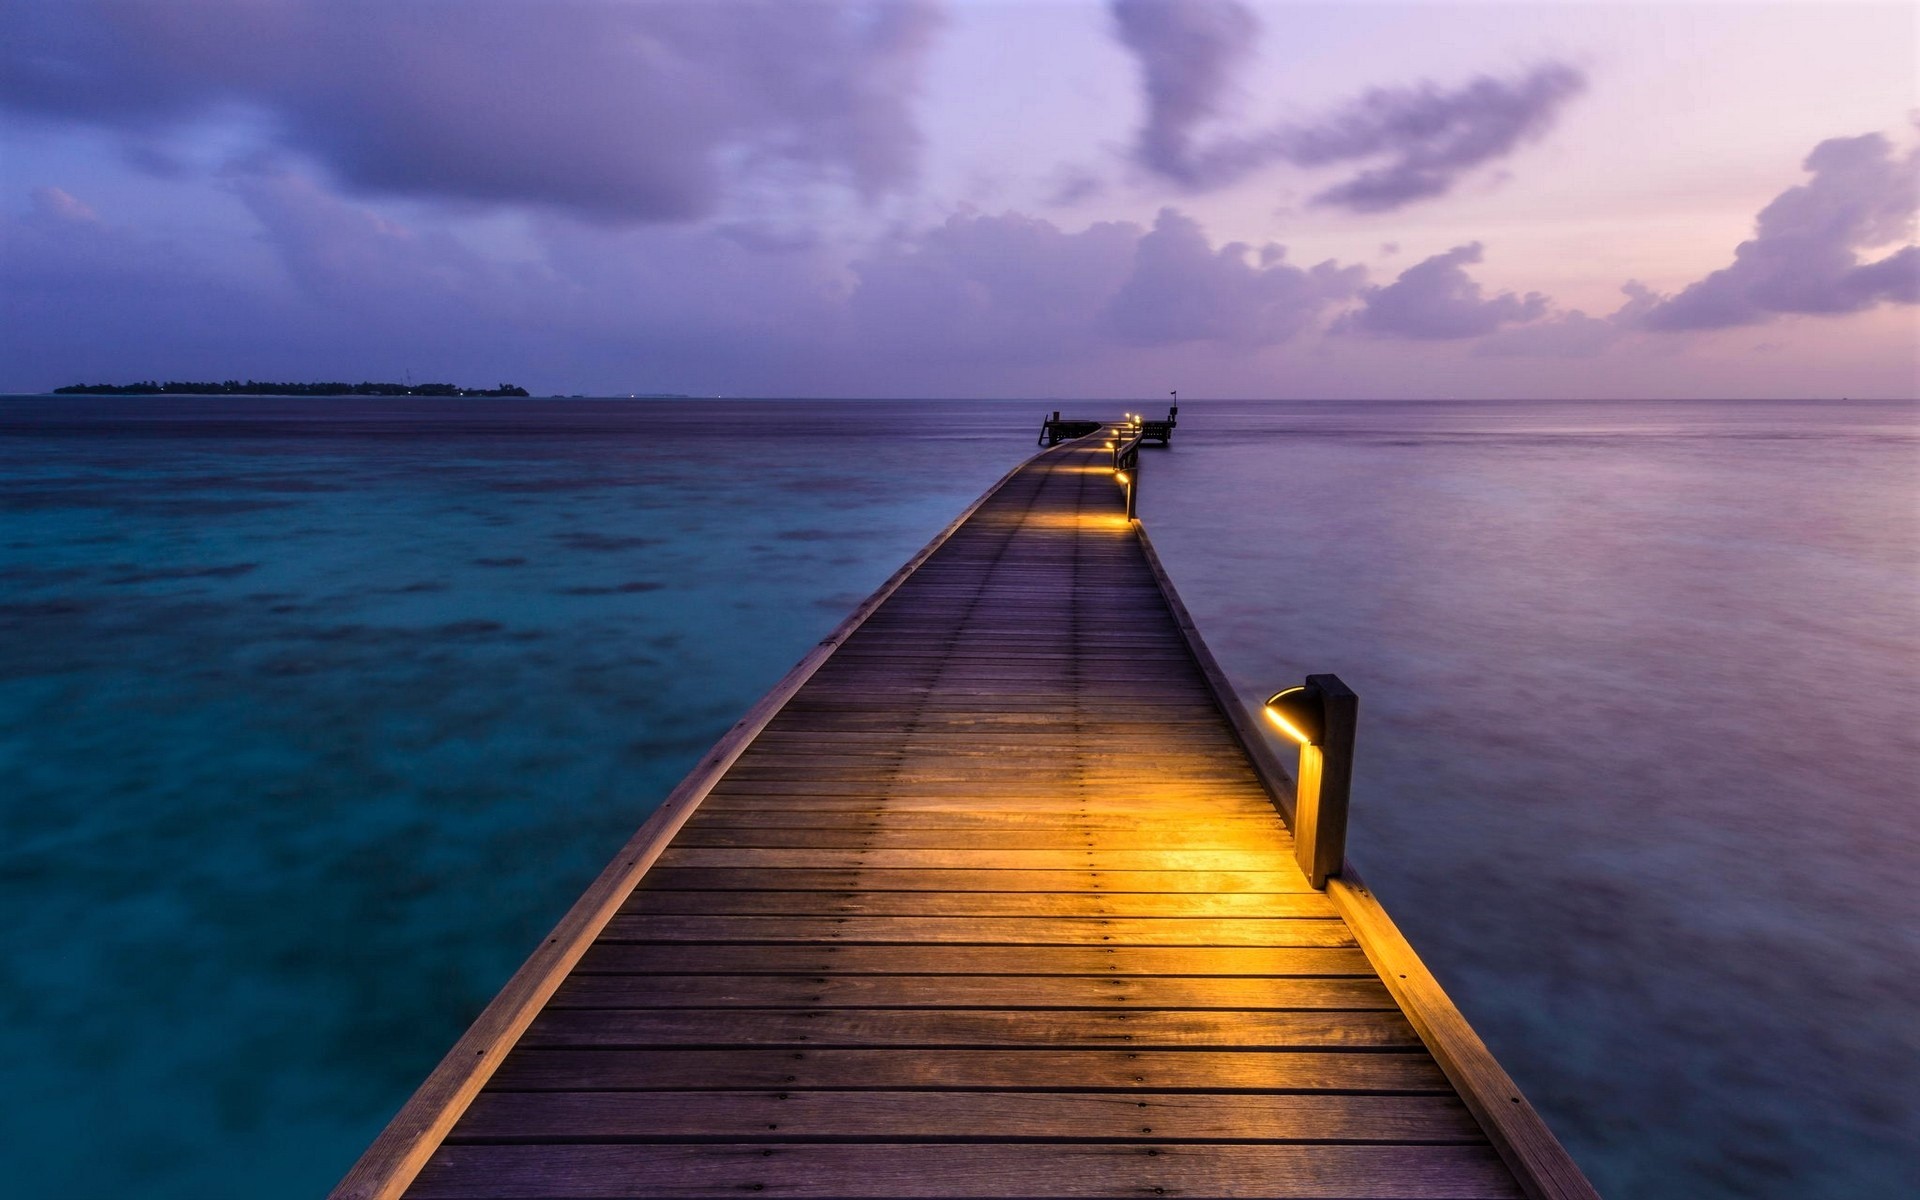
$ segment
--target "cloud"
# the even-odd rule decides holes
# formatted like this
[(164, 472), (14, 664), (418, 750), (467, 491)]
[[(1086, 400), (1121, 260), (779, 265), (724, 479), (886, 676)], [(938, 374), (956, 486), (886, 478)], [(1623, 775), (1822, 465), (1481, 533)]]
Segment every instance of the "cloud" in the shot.
[(1341, 328), (1348, 331), (1424, 340), (1466, 339), (1488, 335), (1504, 325), (1535, 320), (1547, 314), (1549, 304), (1546, 296), (1530, 292), (1523, 297), (1509, 291), (1484, 298), (1481, 286), (1468, 275), (1464, 266), (1482, 261), (1484, 247), (1476, 241), (1426, 259), (1402, 272), (1393, 283), (1364, 290), (1361, 307), (1342, 319)]
[(33, 189), (30, 194), (33, 213), (36, 219), (45, 222), (91, 225), (100, 223), (98, 215), (92, 207), (61, 188), (48, 186)]
[(1070, 166), (1062, 168), (1055, 173), (1053, 190), (1045, 202), (1052, 207), (1071, 207), (1102, 196), (1106, 193), (1108, 183), (1100, 176), (1087, 168)]
[(37, 389), (122, 376), (162, 376), (197, 360), (179, 352), (183, 345), (214, 348), (208, 355), (245, 373), (257, 348), (252, 335), (289, 318), (280, 296), (235, 272), (223, 270), (172, 241), (106, 222), (85, 202), (59, 187), (34, 188), (25, 213), (0, 213), (0, 366), (6, 373), (5, 389)]
[(1140, 238), (1134, 250), (1134, 267), (1107, 309), (1113, 331), (1126, 343), (1148, 346), (1206, 340), (1253, 347), (1291, 339), (1315, 322), (1332, 304), (1351, 298), (1364, 283), (1365, 270), (1358, 266), (1341, 267), (1329, 260), (1304, 270), (1284, 262), (1285, 248), (1272, 242), (1258, 250), (1237, 241), (1213, 250), (1196, 221), (1170, 208), (1160, 211), (1153, 230)]
[(377, 316), (383, 321), (396, 316), (428, 317), (435, 298), (497, 296), (503, 299), (521, 292), (507, 270), (477, 255), (443, 230), (418, 231), (338, 199), (305, 177), (283, 172), (239, 176), (229, 185), (261, 227), (262, 235), (297, 289), (307, 297), (344, 311)]
[(1208, 180), (1194, 143), (1197, 126), (1220, 115), (1235, 70), (1248, 59), (1260, 21), (1238, 0), (1114, 0), (1110, 8), (1122, 41), (1139, 60), (1148, 111), (1136, 145), (1135, 158), (1147, 168), (1184, 184), (1201, 187)]
[(1920, 304), (1920, 247), (1909, 244), (1875, 261), (1862, 262), (1859, 254), (1911, 236), (1920, 199), (1920, 146), (1900, 156), (1884, 135), (1873, 133), (1857, 137), (1829, 139), (1818, 144), (1803, 163), (1812, 180), (1782, 193), (1757, 214), (1754, 237), (1736, 247), (1734, 263), (1691, 284), (1644, 315), (1644, 328), (1660, 331), (1703, 330), (1755, 324), (1784, 313), (1841, 314), (1864, 310), (1880, 303)]
[(838, 392), (891, 380), (926, 390), (951, 379), (960, 390), (1034, 370), (1112, 372), (1131, 357), (1187, 346), (1221, 359), (1300, 337), (1350, 298), (1365, 281), (1360, 266), (1293, 266), (1279, 245), (1214, 244), (1192, 218), (1166, 208), (1152, 225), (1106, 221), (1070, 229), (1024, 214), (962, 212), (931, 228), (895, 234), (861, 253), (830, 245), (770, 245), (709, 225), (643, 225), (615, 229), (555, 217), (530, 222), (507, 255), (460, 235), (465, 226), (430, 211), (398, 219), (293, 172), (259, 172), (225, 180), (237, 217), (225, 275), (165, 240), (104, 224), (82, 200), (53, 187), (37, 192), (31, 211), (0, 219), (0, 361), (15, 386), (46, 387), (91, 377), (378, 376), (407, 369), (455, 379), (512, 380), (538, 389), (558, 380), (615, 380), (623, 390), (753, 393)]
[(1480, 341), (1473, 350), (1477, 356), (1582, 358), (1600, 355), (1638, 327), (1647, 312), (1660, 302), (1660, 297), (1638, 281), (1629, 281), (1620, 290), (1629, 298), (1619, 309), (1605, 317), (1592, 317), (1577, 308), (1542, 320), (1498, 331)]
[(1100, 313), (1125, 280), (1142, 230), (1132, 223), (1098, 223), (1072, 234), (1045, 220), (1011, 213), (995, 216), (963, 211), (931, 230), (900, 240), (853, 264), (858, 283), (848, 305), (865, 344), (885, 353), (925, 356), (946, 360), (987, 356), (1030, 363), (1079, 352), (1101, 340)]
[(1504, 157), (1549, 130), (1566, 103), (1586, 89), (1585, 75), (1567, 64), (1549, 61), (1510, 81), (1483, 75), (1450, 90), (1429, 82), (1401, 88), (1376, 88), (1314, 123), (1275, 125), (1253, 133), (1201, 136), (1206, 123), (1224, 117), (1236, 74), (1247, 62), (1260, 22), (1240, 0), (1174, 3), (1157, 0), (1113, 0), (1111, 8), (1121, 39), (1140, 64), (1147, 114), (1134, 146), (1133, 160), (1150, 171), (1196, 191), (1227, 186), (1278, 162), (1308, 168), (1374, 162), (1354, 176), (1315, 195), (1313, 203), (1361, 212), (1384, 212), (1447, 193), (1472, 170)]
[(732, 3), (494, 0), (279, 0), (199, 0), (174, 5), (128, 0), (20, 0), (0, 12), (0, 105), (45, 119), (101, 126), (122, 133), (147, 161), (167, 162), (167, 135), (240, 112), (262, 148), (308, 155), (347, 185), (368, 192), (544, 206), (610, 220), (671, 221), (704, 217), (744, 181), (763, 175), (840, 182), (871, 198), (912, 181), (921, 143), (909, 109), (937, 15), (919, 0), (741, 0)]
[(1151, 230), (1129, 222), (1102, 222), (1073, 233), (1048, 221), (1012, 213), (993, 216), (967, 212), (853, 266), (860, 283), (848, 301), (858, 342), (877, 351), (944, 362), (989, 360), (1022, 364), (1065, 361), (1118, 347), (1161, 347), (1204, 342), (1245, 351), (1296, 337), (1363, 285), (1365, 268), (1325, 262), (1306, 269), (1287, 264), (1283, 246), (1231, 243), (1215, 248), (1194, 219), (1170, 208), (1161, 210)]
[(1313, 202), (1361, 212), (1391, 211), (1412, 202), (1445, 194), (1470, 170), (1511, 154), (1519, 145), (1549, 130), (1564, 103), (1585, 89), (1585, 76), (1566, 64), (1548, 63), (1511, 82), (1483, 76), (1449, 91), (1428, 83), (1411, 88), (1374, 90), (1318, 125), (1291, 130), (1281, 135), (1282, 154), (1288, 161), (1307, 167), (1374, 158), (1387, 161), (1316, 195)]

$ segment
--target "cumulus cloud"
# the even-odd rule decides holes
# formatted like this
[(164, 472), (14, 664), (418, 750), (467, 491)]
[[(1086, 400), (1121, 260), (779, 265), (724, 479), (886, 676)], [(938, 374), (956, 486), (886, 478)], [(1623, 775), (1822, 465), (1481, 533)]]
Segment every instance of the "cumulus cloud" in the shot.
[(1215, 248), (1193, 218), (1164, 208), (1150, 231), (1130, 222), (1101, 222), (1075, 233), (1026, 215), (965, 213), (854, 265), (859, 282), (848, 307), (864, 341), (900, 353), (950, 360), (984, 356), (1015, 363), (1056, 361), (1105, 346), (1161, 346), (1207, 342), (1243, 349), (1278, 343), (1298, 335), (1363, 284), (1364, 268), (1327, 262), (1305, 269), (1287, 263), (1283, 246), (1231, 243)]
[(1628, 298), (1621, 307), (1606, 317), (1593, 317), (1578, 309), (1558, 313), (1546, 319), (1498, 331), (1478, 342), (1473, 353), (1488, 356), (1582, 358), (1600, 355), (1635, 330), (1661, 298), (1638, 281), (1629, 281), (1620, 289)]
[(762, 170), (842, 182), (871, 197), (912, 179), (920, 143), (909, 107), (937, 14), (919, 0), (736, 0), (732, 3), (498, 0), (278, 0), (198, 0), (172, 5), (130, 0), (21, 0), (0, 10), (0, 104), (47, 119), (101, 125), (128, 135), (152, 162), (166, 159), (156, 139), (199, 120), (246, 112), (266, 147), (309, 155), (348, 185), (380, 193), (540, 205), (615, 220), (683, 220), (711, 213), (738, 177)]
[(465, 347), (527, 348), (548, 335), (562, 289), (552, 271), (539, 264), (497, 260), (474, 250), (443, 228), (415, 228), (335, 196), (310, 178), (287, 172), (263, 172), (236, 176), (227, 186), (258, 224), (260, 240), (272, 251), (293, 300), (307, 310), (306, 322), (326, 326), (334, 337), (385, 346), (408, 339), (445, 339), (451, 330)]
[(1285, 248), (1273, 242), (1258, 249), (1237, 241), (1213, 249), (1196, 221), (1170, 208), (1160, 211), (1153, 230), (1137, 240), (1132, 271), (1107, 308), (1112, 328), (1122, 341), (1140, 346), (1206, 340), (1253, 346), (1286, 341), (1312, 324), (1333, 304), (1351, 298), (1365, 282), (1364, 267), (1342, 267), (1329, 260), (1304, 270), (1285, 262)]
[(1075, 353), (1100, 339), (1098, 315), (1126, 277), (1141, 227), (1130, 223), (1099, 223), (1073, 234), (1048, 221), (1008, 212), (997, 216), (964, 211), (931, 230), (893, 243), (852, 266), (859, 283), (849, 299), (851, 314), (870, 345), (891, 351), (946, 359), (990, 355), (1021, 363)]
[(1550, 128), (1567, 102), (1585, 90), (1585, 75), (1569, 65), (1550, 61), (1512, 80), (1481, 76), (1450, 90), (1428, 82), (1409, 87), (1374, 89), (1314, 123), (1276, 125), (1253, 133), (1204, 135), (1207, 124), (1224, 117), (1236, 75), (1247, 61), (1260, 22), (1240, 0), (1173, 3), (1162, 0), (1113, 0), (1112, 11), (1121, 39), (1139, 62), (1147, 112), (1132, 155), (1137, 163), (1160, 176), (1195, 190), (1228, 186), (1265, 167), (1284, 162), (1308, 168), (1371, 163), (1354, 176), (1315, 195), (1314, 203), (1361, 212), (1383, 212), (1447, 193), (1472, 170), (1505, 157)]
[(1372, 334), (1424, 340), (1466, 339), (1488, 335), (1505, 325), (1535, 320), (1547, 314), (1549, 303), (1545, 296), (1531, 292), (1523, 296), (1505, 291), (1489, 298), (1467, 272), (1465, 266), (1483, 261), (1483, 246), (1476, 241), (1426, 259), (1402, 272), (1393, 283), (1364, 290), (1361, 307), (1341, 320), (1342, 329)]
[(1047, 363), (1118, 346), (1172, 346), (1210, 342), (1240, 349), (1258, 348), (1293, 338), (1359, 289), (1366, 270), (1329, 263), (1295, 268), (1277, 243), (1257, 249), (1235, 241), (1215, 249), (1197, 222), (1173, 209), (1162, 209), (1152, 228), (1111, 220), (1074, 232), (1020, 213), (959, 213), (938, 227), (900, 240), (851, 265), (858, 283), (846, 303), (857, 343), (877, 355), (910, 355), (931, 361), (999, 361), (1003, 363)]
[(623, 389), (776, 394), (885, 387), (973, 389), (1029, 371), (1113, 370), (1130, 355), (1187, 346), (1221, 359), (1302, 335), (1364, 282), (1359, 266), (1292, 266), (1280, 246), (1215, 245), (1189, 216), (1165, 209), (1153, 225), (1104, 221), (1072, 229), (1019, 213), (962, 212), (931, 228), (897, 233), (851, 258), (837, 245), (770, 245), (709, 224), (602, 226), (554, 217), (529, 221), (509, 254), (494, 252), (484, 232), (441, 213), (379, 208), (340, 196), (297, 172), (239, 173), (223, 182), (242, 220), (226, 244), (227, 271), (165, 239), (105, 223), (83, 199), (51, 186), (37, 191), (27, 212), (0, 215), (0, 371), (14, 387), (49, 387), (81, 377), (339, 375), (420, 372), (548, 385), (557, 380), (617, 381)]
[(1920, 207), (1920, 146), (1900, 156), (1886, 136), (1877, 133), (1822, 141), (1802, 164), (1813, 178), (1779, 195), (1757, 215), (1754, 237), (1736, 247), (1734, 263), (1695, 282), (1646, 313), (1644, 327), (1661, 331), (1701, 330), (1755, 324), (1782, 313), (1835, 314), (1857, 312), (1883, 302), (1920, 304), (1920, 247), (1910, 244), (1873, 261), (1863, 261), (1860, 254), (1912, 236), (1916, 212)]

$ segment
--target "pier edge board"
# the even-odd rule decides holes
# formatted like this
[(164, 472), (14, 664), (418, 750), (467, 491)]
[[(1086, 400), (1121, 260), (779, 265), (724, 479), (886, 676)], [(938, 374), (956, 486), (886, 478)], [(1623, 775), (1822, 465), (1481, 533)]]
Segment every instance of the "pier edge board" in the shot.
[[(1327, 894), (1414, 1029), (1530, 1200), (1600, 1200), (1597, 1192), (1539, 1114), (1477, 1034), (1348, 860), (1339, 875), (1328, 880)], [(1288, 826), (1293, 828), (1292, 778), (1246, 712), (1245, 706), (1203, 639), (1161, 561), (1141, 520), (1131, 522), (1151, 571), (1209, 687)]]
[(993, 483), (811, 649), (729, 729), (654, 811), (478, 1016), (334, 1188), (328, 1200), (396, 1200), (410, 1186), (468, 1106), (702, 800), (785, 705), (849, 637), (1000, 490), (1033, 463), (1074, 445), (1078, 439), (1069, 439), (1025, 457)]

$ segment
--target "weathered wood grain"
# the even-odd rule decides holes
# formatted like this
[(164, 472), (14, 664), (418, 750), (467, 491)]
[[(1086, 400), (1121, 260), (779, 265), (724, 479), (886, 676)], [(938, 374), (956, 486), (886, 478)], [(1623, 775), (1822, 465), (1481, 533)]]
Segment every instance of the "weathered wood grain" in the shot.
[(1352, 934), (1338, 918), (1300, 918), (968, 917), (770, 917), (733, 915), (621, 914), (608, 921), (602, 936), (611, 941), (687, 942), (702, 944), (791, 942), (923, 945), (942, 943), (963, 944), (1241, 946), (1336, 946), (1353, 944)]
[(519, 1093), (487, 1093), (477, 1099), (450, 1139), (455, 1142), (602, 1141), (684, 1141), (909, 1140), (924, 1142), (999, 1140), (1032, 1141), (1227, 1141), (1475, 1144), (1484, 1140), (1474, 1120), (1454, 1096), (1362, 1095), (984, 1092), (959, 1090), (838, 1092), (783, 1089), (745, 1093), (734, 1091)]
[(1499, 1159), (1486, 1146), (1219, 1144), (1177, 1145), (1112, 1144), (828, 1145), (738, 1143), (679, 1145), (538, 1145), (446, 1146), (421, 1176), (413, 1194), (424, 1200), (458, 1200), (475, 1197), (529, 1198), (734, 1197), (762, 1192), (805, 1198), (951, 1198), (1168, 1196), (1396, 1200), (1403, 1198), (1490, 1200), (1521, 1195)]
[(640, 890), (816, 890), (940, 892), (1044, 892), (1088, 890), (1093, 892), (1225, 896), (1251, 895), (1309, 890), (1297, 871), (1146, 871), (980, 869), (894, 869), (867, 867), (819, 868), (774, 868), (674, 867), (657, 865), (640, 883)]
[(871, 891), (704, 891), (635, 890), (622, 911), (628, 914), (996, 917), (1013, 916), (1098, 916), (1192, 918), (1215, 917), (1329, 917), (1337, 914), (1324, 894), (1309, 892), (1263, 893), (1110, 893), (1090, 888), (1080, 891), (1016, 892)]
[(1292, 840), (1275, 829), (1256, 826), (1227, 827), (1203, 821), (1181, 830), (1127, 831), (1029, 827), (1010, 829), (887, 828), (878, 823), (837, 828), (762, 826), (758, 828), (684, 827), (675, 841), (681, 847), (931, 849), (1027, 850), (1031, 849), (1162, 850), (1223, 850), (1246, 856), (1290, 853)]
[(1212, 1093), (1411, 1093), (1452, 1095), (1452, 1088), (1424, 1049), (1365, 1051), (1287, 1050), (979, 1048), (925, 1049), (739, 1047), (687, 1049), (575, 1049), (517, 1047), (490, 1082), (489, 1091), (619, 1091), (724, 1089), (1074, 1089), (1086, 1091), (1200, 1091)]
[(661, 865), (681, 867), (879, 867), (1073, 869), (1079, 867), (1111, 871), (1158, 871), (1181, 870), (1228, 872), (1271, 866), (1269, 855), (1249, 851), (1117, 849), (1091, 847), (1049, 850), (816, 847), (710, 847), (682, 846), (675, 843), (661, 855)]
[(830, 974), (1085, 975), (1213, 976), (1211, 977), (1375, 974), (1358, 947), (1161, 947), (1130, 945), (872, 945), (821, 943), (764, 944), (622, 943), (601, 940), (592, 947), (576, 969), (596, 973)]
[(548, 1007), (522, 1037), (529, 1047), (814, 1046), (1026, 1047), (1034, 1049), (1196, 1047), (1255, 1049), (1412, 1049), (1422, 1044), (1399, 1011), (1132, 1011), (902, 1008), (896, 1009), (828, 1009), (739, 1011), (726, 1009), (572, 1010)]
[(744, 974), (739, 976), (600, 973), (575, 972), (548, 1002), (549, 1009), (624, 1008), (929, 1008), (1222, 1010), (1237, 1011), (1322, 1009), (1393, 1010), (1398, 1007), (1379, 979), (1364, 977), (1313, 977), (1217, 978), (1113, 976), (793, 975)]

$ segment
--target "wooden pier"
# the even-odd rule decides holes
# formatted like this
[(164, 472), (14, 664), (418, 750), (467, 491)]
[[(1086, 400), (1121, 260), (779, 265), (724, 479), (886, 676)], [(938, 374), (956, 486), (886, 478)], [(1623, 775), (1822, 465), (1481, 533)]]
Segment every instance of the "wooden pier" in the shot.
[(1291, 784), (1205, 650), (1114, 479), (1114, 450), (1096, 436), (1048, 448), (1008, 475), (816, 648), (719, 743), (615, 859), (337, 1188), (335, 1198), (777, 1196), (810, 1197), (1591, 1197), (1587, 1183), (1350, 869), (1316, 892), (1297, 868), (1286, 823)]

